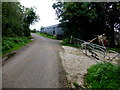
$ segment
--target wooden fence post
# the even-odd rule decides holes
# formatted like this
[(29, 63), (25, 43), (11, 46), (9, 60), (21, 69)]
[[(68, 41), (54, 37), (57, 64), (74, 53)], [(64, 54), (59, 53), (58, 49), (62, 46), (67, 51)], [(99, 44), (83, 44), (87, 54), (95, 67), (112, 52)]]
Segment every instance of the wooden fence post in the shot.
[(120, 67), (120, 54), (119, 52), (118, 59), (118, 64)]
[(73, 37), (71, 35), (70, 37), (70, 45), (72, 42)]

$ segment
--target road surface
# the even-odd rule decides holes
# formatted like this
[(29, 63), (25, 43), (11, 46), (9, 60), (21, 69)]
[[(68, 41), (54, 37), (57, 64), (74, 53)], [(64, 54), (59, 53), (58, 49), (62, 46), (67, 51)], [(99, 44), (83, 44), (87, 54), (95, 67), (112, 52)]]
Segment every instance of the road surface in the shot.
[(65, 82), (66, 80), (64, 70), (62, 67), (60, 59), (59, 54), (58, 52), (62, 50), (61, 46), (58, 44), (59, 42), (58, 40), (54, 40), (50, 39), (40, 36), (36, 35), (37, 34), (32, 34), (33, 38), (34, 36), (34, 40), (28, 47), (23, 50), (19, 52), (14, 56), (8, 60), (7, 61), (3, 67), (3, 88), (58, 88), (65, 87)]

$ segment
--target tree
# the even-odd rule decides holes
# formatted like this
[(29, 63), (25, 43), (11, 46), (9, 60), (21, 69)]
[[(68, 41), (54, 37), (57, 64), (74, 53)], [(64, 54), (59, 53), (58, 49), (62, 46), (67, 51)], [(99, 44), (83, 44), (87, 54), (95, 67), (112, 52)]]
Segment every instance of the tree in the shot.
[(114, 29), (115, 25), (118, 25), (120, 17), (120, 13), (119, 3), (115, 2), (99, 2), (94, 3), (96, 2), (64, 2), (58, 2), (53, 4), (53, 7), (55, 10), (59, 20), (60, 20), (61, 24), (64, 28), (65, 32), (67, 36), (68, 37), (72, 36), (71, 35), (75, 37), (80, 38), (84, 40), (92, 39), (95, 36), (93, 35), (98, 35), (104, 33), (109, 37), (110, 37), (111, 41), (111, 45), (114, 46)]
[(30, 31), (33, 33), (37, 33), (35, 32), (38, 30), (34, 29)]
[(21, 8), (17, 6), (21, 5), (20, 4), (19, 2), (14, 3), (8, 2), (3, 2), (2, 5), (2, 29), (3, 31), (2, 32), (3, 36), (13, 36), (17, 35), (22, 36), (21, 29), (21, 25), (20, 27), (21, 23), (20, 22), (22, 17), (21, 12), (20, 14)]
[(24, 35), (26, 36), (30, 36), (30, 31), (29, 26), (35, 22), (37, 22), (39, 19), (38, 15), (37, 17), (34, 10), (34, 8), (25, 8), (24, 12), (25, 10), (24, 17), (24, 22), (23, 27), (25, 28), (24, 31)]
[(28, 36), (26, 37), (30, 36), (30, 31), (29, 27), (31, 23), (32, 24), (36, 21), (38, 20), (38, 16), (36, 14), (34, 10), (34, 8), (26, 8), (23, 6), (18, 2), (3, 2), (2, 5), (2, 35), (7, 37), (11, 37), (12, 35), (12, 37), (19, 36)]
[(113, 46), (115, 45), (114, 36), (115, 28), (114, 30), (115, 27), (119, 30), (120, 27), (116, 27), (116, 25), (119, 25), (120, 15), (119, 11), (120, 13), (120, 7), (119, 9), (120, 5), (120, 4), (116, 2), (108, 2), (104, 3), (94, 3), (94, 7), (96, 8), (97, 12), (97, 13), (99, 16), (97, 22), (101, 22), (99, 23), (103, 22), (104, 28), (106, 35), (108, 35), (109, 38), (110, 36), (111, 44), (110, 42), (111, 46)]
[[(60, 6), (62, 10), (58, 10), (61, 12), (57, 15), (59, 15), (58, 17), (60, 20), (63, 26), (65, 26), (66, 30), (65, 28), (66, 31), (64, 32), (68, 34), (66, 35), (70, 35), (68, 37), (72, 36), (71, 35), (75, 37), (77, 37), (83, 39), (87, 39), (88, 35), (91, 36), (92, 33), (88, 32), (91, 30), (88, 30), (88, 26), (89, 27), (92, 20), (95, 19), (96, 19), (97, 15), (95, 13), (95, 9), (90, 9), (89, 6), (90, 8), (90, 3), (84, 3), (68, 2), (64, 2), (63, 5), (63, 7)], [(56, 5), (56, 10), (58, 6), (59, 5)], [(54, 7), (55, 9), (55, 4)]]

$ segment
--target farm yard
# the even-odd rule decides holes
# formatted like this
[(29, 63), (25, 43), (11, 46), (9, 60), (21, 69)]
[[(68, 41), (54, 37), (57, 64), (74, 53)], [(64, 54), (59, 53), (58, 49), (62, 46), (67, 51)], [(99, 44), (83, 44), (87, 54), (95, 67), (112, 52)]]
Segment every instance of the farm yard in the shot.
[[(65, 50), (62, 52), (60, 52), (60, 56), (62, 61), (62, 64), (65, 69), (67, 78), (69, 83), (68, 86), (68, 87), (77, 88), (77, 87), (82, 88), (86, 88), (85, 83), (85, 76), (88, 72), (87, 71), (90, 67), (96, 64), (104, 63), (103, 61), (91, 58), (92, 57), (86, 56), (83, 52), (82, 53), (80, 49), (73, 47), (67, 46), (63, 46), (61, 47)], [(118, 65), (118, 61), (117, 61), (115, 61), (118, 60), (118, 58), (117, 56), (116, 60), (114, 59), (111, 63), (115, 63), (113, 64)], [(110, 53), (108, 54), (111, 54), (111, 57), (114, 57), (114, 54)], [(102, 86), (98, 88), (101, 88), (106, 88), (107, 86), (106, 87), (101, 85)], [(104, 69), (106, 69), (105, 72), (107, 72), (107, 67)], [(96, 84), (99, 86), (100, 86), (100, 83)], [(107, 83), (103, 83), (105, 84), (109, 83), (109, 80)], [(117, 72), (113, 75), (118, 74)], [(117, 76), (116, 80), (119, 76), (115, 75)], [(94, 87), (95, 88), (97, 88), (97, 87), (98, 86)], [(110, 87), (109, 84), (108, 87)], [(109, 75), (109, 70), (108, 73)], [(103, 73), (98, 73), (101, 74)], [(119, 86), (118, 84), (117, 87)], [(91, 73), (90, 75), (92, 75)], [(114, 86), (113, 88), (115, 88)], [(97, 73), (97, 70), (96, 71)], [(117, 85), (117, 82), (116, 83)]]
[(60, 2), (51, 0), (49, 1), (45, 0), (41, 2), (39, 1), (25, 0), (21, 0), (17, 2), (7, 2), (1, 1), (0, 4), (2, 7), (0, 11), (2, 11), (2, 20), (1, 18), (2, 26), (1, 44), (0, 48), (1, 50), (0, 54), (1, 58), (0, 79), (0, 89), (30, 88), (32, 89), (36, 88), (57, 88), (55, 89), (64, 88), (87, 89), (114, 89), (116, 90), (120, 88), (120, 64), (119, 66), (120, 60), (120, 22), (119, 24), (120, 18), (120, 3), (118, 2)]

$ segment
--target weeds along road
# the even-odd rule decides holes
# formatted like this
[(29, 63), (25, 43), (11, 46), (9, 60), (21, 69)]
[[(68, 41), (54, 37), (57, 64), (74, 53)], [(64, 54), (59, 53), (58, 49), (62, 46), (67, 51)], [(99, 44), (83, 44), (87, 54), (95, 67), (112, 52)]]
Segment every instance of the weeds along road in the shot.
[(20, 52), (19, 51), (16, 55), (9, 59), (9, 61), (3, 65), (3, 88), (56, 88), (65, 87), (65, 84), (66, 80), (64, 71), (62, 67), (58, 52), (62, 50), (61, 45), (60, 47), (59, 42), (58, 40), (54, 40), (50, 39), (40, 36), (36, 35), (37, 34), (32, 34), (33, 38), (34, 36), (34, 41), (26, 48)]

